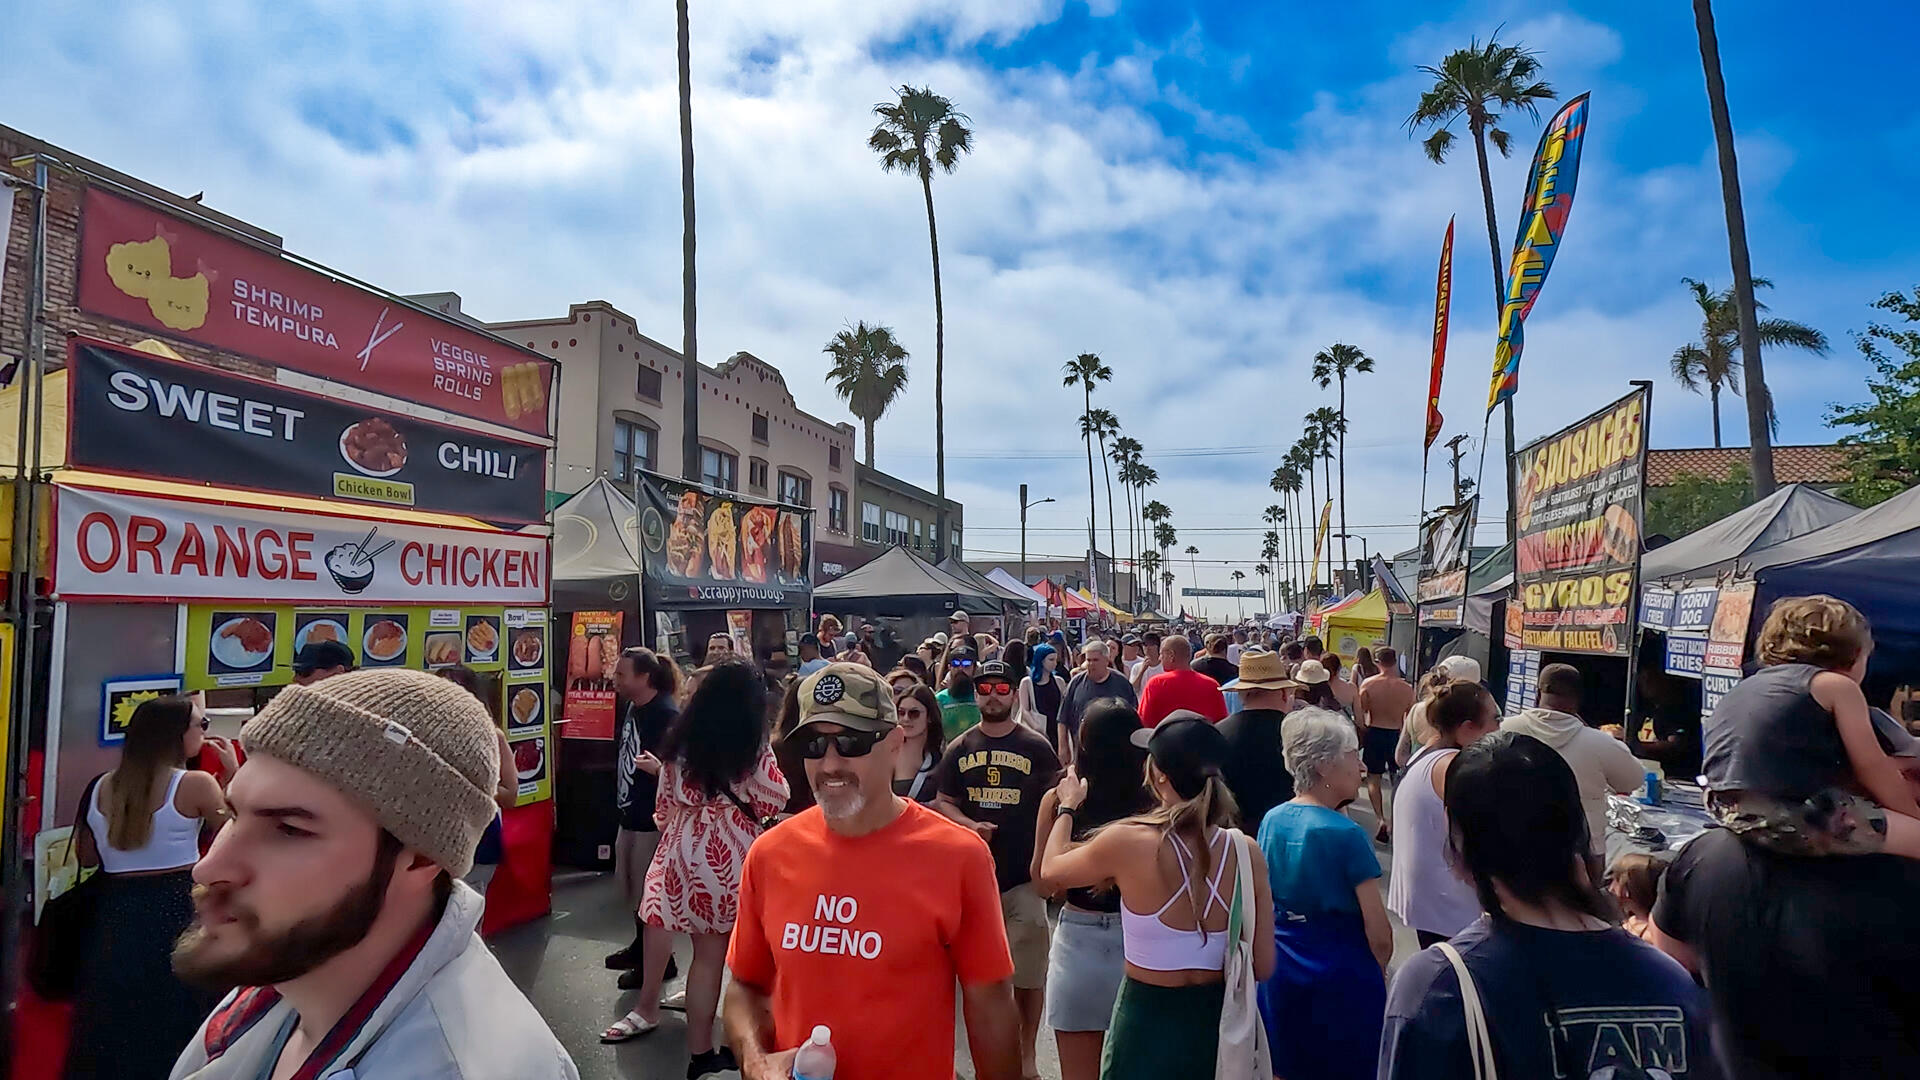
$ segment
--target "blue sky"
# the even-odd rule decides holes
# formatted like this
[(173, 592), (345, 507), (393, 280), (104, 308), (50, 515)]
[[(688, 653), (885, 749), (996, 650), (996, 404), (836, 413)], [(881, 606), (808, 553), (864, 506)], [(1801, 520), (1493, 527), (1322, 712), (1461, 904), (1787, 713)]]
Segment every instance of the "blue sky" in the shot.
[[(1493, 30), (1537, 49), (1557, 90), (1593, 93), (1588, 145), (1567, 240), (1529, 324), (1517, 422), (1523, 439), (1550, 431), (1646, 377), (1656, 380), (1655, 446), (1706, 445), (1707, 405), (1666, 378), (1666, 357), (1698, 329), (1680, 277), (1729, 280), (1716, 167), (1689, 4), (1680, 2), (1266, 4), (1057, 0), (715, 1), (695, 6), (703, 357), (747, 349), (783, 368), (803, 406), (832, 419), (846, 414), (822, 382), (821, 343), (855, 318), (892, 324), (915, 356), (914, 383), (878, 431), (882, 468), (931, 484), (932, 334), (924, 215), (913, 184), (881, 174), (863, 144), (870, 106), (900, 82), (935, 85), (975, 119), (977, 151), (937, 184), (948, 306), (948, 486), (966, 503), (973, 550), (1015, 551), (1016, 485), (1062, 500), (1035, 512), (1030, 551), (1072, 553), (1083, 544), (1087, 480), (1058, 366), (1078, 351), (1099, 351), (1119, 374), (1102, 401), (1147, 448), (1185, 544), (1201, 547), (1200, 584), (1224, 584), (1230, 561), (1254, 557), (1267, 475), (1306, 411), (1330, 398), (1305, 380), (1312, 352), (1336, 340), (1361, 345), (1381, 367), (1350, 391), (1349, 522), (1376, 547), (1406, 547), (1418, 503), (1419, 433), (1434, 259), (1448, 214), (1459, 215), (1446, 430), (1477, 432), (1493, 333), (1490, 268), (1470, 150), (1436, 168), (1400, 126), (1423, 82), (1414, 68)], [(292, 249), (399, 291), (457, 290), (482, 319), (533, 318), (604, 297), (664, 341), (678, 337), (679, 231), (672, 7), (596, 0), (556, 7), (366, 1), (340, 4), (89, 5), (83, 14), (41, 4), (9, 21), (11, 65), (0, 71), (0, 120), (283, 233)], [(1719, 16), (1756, 270), (1774, 279), (1773, 308), (1827, 332), (1831, 355), (1772, 354), (1783, 441), (1826, 441), (1825, 406), (1862, 396), (1863, 367), (1848, 340), (1879, 293), (1920, 281), (1920, 233), (1878, 205), (1920, 182), (1906, 53), (1871, 44), (1912, 40), (1920, 13), (1895, 1), (1833, 5), (1813, 20), (1802, 3), (1723, 0)], [(1538, 124), (1511, 116), (1517, 156), (1493, 167), (1504, 249)], [(1725, 414), (1732, 439), (1745, 429), (1736, 400)]]

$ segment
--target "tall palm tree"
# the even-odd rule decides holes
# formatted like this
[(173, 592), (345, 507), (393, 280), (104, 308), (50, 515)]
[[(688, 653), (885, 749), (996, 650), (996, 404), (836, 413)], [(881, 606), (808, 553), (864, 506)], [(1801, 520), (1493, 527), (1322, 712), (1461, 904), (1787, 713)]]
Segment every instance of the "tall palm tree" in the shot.
[[(1270, 566), (1276, 564), (1280, 553), (1279, 533), (1275, 530), (1269, 530), (1263, 534), (1261, 556)], [(1269, 583), (1277, 587), (1277, 577)]]
[(1291, 507), (1289, 515), (1292, 523), (1288, 531), (1288, 540), (1292, 550), (1293, 574), (1297, 586), (1299, 576), (1305, 572), (1307, 565), (1303, 558), (1304, 552), (1299, 533), (1303, 520), (1300, 510), (1298, 495), (1303, 485), (1300, 446), (1297, 442), (1283, 458), (1283, 464), (1275, 470), (1270, 485), (1276, 492), (1280, 492)]
[[(1097, 546), (1095, 523), (1097, 517), (1093, 461), (1093, 428), (1086, 422), (1092, 411), (1091, 394), (1096, 384), (1112, 380), (1113, 372), (1096, 354), (1082, 353), (1062, 367), (1063, 387), (1079, 386), (1083, 391), (1082, 435), (1086, 446), (1089, 487), (1089, 527), (1088, 542), (1089, 558)], [(1096, 580), (1092, 585), (1097, 599), (1098, 585)]]
[(1159, 572), (1162, 566), (1162, 558), (1158, 552), (1147, 550), (1140, 555), (1140, 567), (1149, 590), (1153, 590), (1157, 582)]
[(1169, 598), (1175, 581), (1175, 576), (1172, 570), (1162, 570), (1160, 577), (1165, 593)]
[[(1115, 437), (1110, 453), (1111, 459), (1116, 467), (1122, 487), (1123, 500), (1129, 516), (1129, 542), (1127, 553), (1129, 565), (1135, 572), (1138, 568), (1137, 531), (1135, 527), (1134, 498), (1137, 493), (1138, 470), (1141, 466), (1140, 456), (1142, 447), (1138, 441), (1129, 436)], [(1115, 551), (1115, 559), (1119, 559), (1119, 552)], [(1138, 588), (1134, 590), (1137, 601)]]
[(687, 391), (682, 394), (682, 477), (697, 482), (702, 474), (700, 461), (697, 338), (695, 193), (691, 97), (689, 0), (676, 0), (678, 85), (681, 150), (681, 178), (683, 221), (683, 309), (682, 382)]
[(1113, 510), (1111, 465), (1107, 453), (1107, 440), (1117, 434), (1119, 429), (1117, 418), (1110, 410), (1095, 407), (1082, 417), (1083, 435), (1089, 432), (1099, 440), (1105, 485), (1109, 522), (1109, 596), (1111, 601), (1117, 603), (1119, 596), (1117, 585), (1117, 567), (1120, 557), (1117, 548), (1117, 532)]
[(1199, 549), (1193, 545), (1189, 545), (1184, 551), (1190, 556), (1190, 577), (1194, 587), (1198, 589), (1197, 582), (1197, 563), (1196, 559)]
[[(1720, 395), (1723, 388), (1738, 396), (1741, 392), (1741, 362), (1737, 357), (1739, 321), (1733, 288), (1715, 294), (1705, 283), (1691, 278), (1682, 278), (1702, 312), (1701, 340), (1676, 349), (1670, 360), (1672, 377), (1686, 389), (1699, 394), (1704, 386), (1712, 407), (1714, 447), (1722, 447)], [(1829, 343), (1824, 333), (1808, 325), (1784, 319), (1762, 318), (1757, 322), (1761, 343), (1771, 346), (1792, 346), (1824, 355)], [(1770, 280), (1755, 277), (1751, 282), (1755, 288), (1771, 288)], [(1770, 429), (1777, 416), (1770, 400), (1766, 405)], [(1754, 301), (1758, 312), (1768, 311), (1767, 305)]]
[(1153, 526), (1152, 540), (1154, 541), (1151, 546), (1158, 550), (1163, 564), (1167, 561), (1167, 548), (1171, 546), (1171, 541), (1159, 539), (1171, 516), (1171, 511), (1165, 504), (1156, 499), (1148, 503), (1141, 511), (1142, 519)]
[(944, 466), (944, 314), (937, 229), (931, 183), (934, 167), (950, 175), (957, 166), (959, 156), (972, 150), (971, 119), (955, 109), (951, 101), (928, 88), (896, 87), (897, 100), (876, 104), (872, 111), (879, 119), (869, 138), (868, 147), (881, 155), (883, 172), (902, 171), (918, 178), (922, 186), (929, 227), (936, 323), (936, 364), (934, 389), (936, 422), (936, 486), (941, 505), (936, 514), (937, 537), (933, 551), (938, 557), (948, 536)]
[(1154, 538), (1155, 543), (1162, 553), (1162, 565), (1170, 565), (1172, 551), (1177, 545), (1177, 530), (1167, 521), (1163, 520), (1155, 524)]
[(1157, 470), (1143, 460), (1136, 460), (1134, 475), (1136, 490), (1135, 504), (1138, 517), (1136, 523), (1140, 538), (1139, 542), (1142, 550), (1147, 549), (1149, 537), (1144, 512), (1147, 488), (1157, 484), (1159, 479)]
[(1254, 565), (1254, 572), (1261, 578), (1262, 590), (1262, 606), (1270, 609), (1271, 595), (1271, 567), (1265, 561)]
[[(1422, 146), (1433, 163), (1443, 164), (1456, 139), (1449, 126), (1464, 116), (1476, 150), (1492, 265), (1493, 294), (1497, 320), (1502, 304), (1504, 274), (1486, 145), (1490, 141), (1503, 158), (1511, 156), (1512, 135), (1500, 126), (1503, 109), (1519, 109), (1537, 122), (1540, 104), (1557, 98), (1556, 92), (1540, 76), (1538, 56), (1521, 46), (1502, 45), (1492, 38), (1483, 46), (1474, 38), (1469, 47), (1447, 54), (1438, 66), (1422, 66), (1420, 70), (1434, 78), (1434, 84), (1424, 92), (1406, 123), (1409, 129), (1433, 128)], [(1515, 452), (1512, 402), (1510, 397), (1504, 402), (1503, 423), (1508, 458)], [(1511, 540), (1514, 526), (1514, 470), (1507, 467), (1508, 535)]]
[[(1244, 571), (1235, 569), (1229, 575), (1237, 590), (1239, 584), (1246, 576)], [(1244, 618), (1242, 599), (1236, 595), (1236, 623)]]
[(1348, 563), (1346, 505), (1344, 463), (1344, 440), (1347, 424), (1345, 385), (1348, 374), (1370, 373), (1375, 369), (1374, 361), (1357, 347), (1341, 343), (1337, 343), (1315, 355), (1312, 366), (1312, 376), (1322, 390), (1337, 382), (1339, 388), (1338, 405), (1340, 428), (1338, 439), (1339, 471), (1339, 489), (1342, 565)]
[[(1272, 528), (1267, 535), (1272, 537), (1273, 554), (1264, 556), (1270, 559), (1277, 559), (1281, 558), (1280, 547), (1280, 536), (1278, 531), (1286, 520), (1287, 513), (1285, 507), (1277, 504), (1271, 504), (1263, 512), (1263, 520)], [(1284, 573), (1284, 563), (1281, 567)]]
[(890, 328), (861, 321), (853, 328), (840, 330), (822, 350), (833, 359), (826, 377), (836, 393), (848, 403), (849, 411), (864, 422), (865, 434), (865, 465), (873, 469), (875, 461), (874, 438), (875, 426), (908, 383), (907, 352), (896, 340)]
[(1771, 439), (1771, 401), (1763, 372), (1758, 317), (1747, 241), (1736, 151), (1719, 55), (1716, 29), (1710, 0), (1693, 0), (1696, 27), (1715, 137), (1729, 243), (1738, 336), (1748, 389), (1747, 407), (1753, 481), (1756, 498), (1764, 498), (1776, 489)]
[[(1319, 455), (1317, 429), (1309, 416), (1303, 423), (1301, 435), (1289, 452), (1289, 456), (1304, 475), (1308, 492), (1307, 515), (1295, 518), (1302, 533), (1303, 572), (1312, 575), (1311, 564), (1308, 560), (1307, 549), (1312, 542), (1312, 532), (1319, 518), (1319, 505), (1314, 467)], [(1305, 587), (1310, 596), (1314, 584), (1313, 580), (1306, 580)]]

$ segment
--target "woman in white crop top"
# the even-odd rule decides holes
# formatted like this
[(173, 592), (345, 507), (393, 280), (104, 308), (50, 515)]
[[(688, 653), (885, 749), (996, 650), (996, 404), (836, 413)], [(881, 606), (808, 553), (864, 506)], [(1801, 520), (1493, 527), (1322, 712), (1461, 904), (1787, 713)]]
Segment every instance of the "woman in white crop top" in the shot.
[(164, 1078), (219, 996), (184, 986), (172, 972), (170, 951), (193, 919), (192, 870), (199, 857), (201, 830), (220, 826), (226, 818), (224, 793), (212, 775), (182, 768), (206, 743), (214, 746), (228, 776), (238, 768), (233, 749), (224, 739), (205, 735), (205, 719), (190, 698), (169, 696), (141, 702), (131, 717), (117, 765), (90, 784), (75, 833), (81, 864), (100, 869), (102, 877), (79, 973), (71, 1046), (65, 1068), (65, 1077)]
[(1229, 749), (1223, 735), (1197, 713), (1179, 711), (1134, 737), (1148, 751), (1147, 782), (1159, 804), (1155, 810), (1102, 828), (1081, 844), (1071, 842), (1073, 816), (1086, 796), (1086, 784), (1071, 769), (1057, 789), (1058, 811), (1041, 859), (1044, 880), (1063, 889), (1114, 881), (1120, 895), (1126, 975), (1107, 1032), (1101, 1080), (1213, 1078), (1222, 1008), (1229, 919), (1242, 859), (1249, 860), (1254, 895), (1242, 898), (1243, 917), (1254, 921), (1254, 977), (1264, 981), (1276, 964), (1272, 902), (1265, 864), (1258, 849), (1236, 827), (1239, 814), (1220, 774)]

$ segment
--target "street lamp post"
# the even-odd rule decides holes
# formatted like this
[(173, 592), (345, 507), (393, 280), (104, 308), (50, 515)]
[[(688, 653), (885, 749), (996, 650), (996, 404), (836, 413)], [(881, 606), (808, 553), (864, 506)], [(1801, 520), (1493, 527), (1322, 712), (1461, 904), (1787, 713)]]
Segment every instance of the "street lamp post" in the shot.
[(1365, 537), (1357, 534), (1344, 532), (1332, 535), (1342, 539), (1357, 540), (1362, 544), (1363, 552), (1363, 562), (1370, 563), (1370, 559), (1368, 543)]
[(1020, 517), (1020, 579), (1023, 586), (1027, 586), (1026, 547), (1026, 530), (1027, 512), (1030, 507), (1055, 502), (1053, 498), (1049, 497), (1031, 502), (1028, 501), (1028, 485), (1022, 483), (1019, 487)]

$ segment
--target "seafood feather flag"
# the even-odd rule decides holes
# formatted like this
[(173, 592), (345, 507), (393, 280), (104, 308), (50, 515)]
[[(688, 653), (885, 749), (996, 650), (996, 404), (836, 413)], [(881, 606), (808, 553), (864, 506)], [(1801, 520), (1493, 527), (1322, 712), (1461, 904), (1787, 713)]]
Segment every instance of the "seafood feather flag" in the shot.
[(1430, 382), (1425, 424), (1425, 439), (1423, 449), (1428, 451), (1442, 429), (1443, 417), (1439, 410), (1439, 405), (1450, 315), (1451, 261), (1454, 233), (1454, 219), (1450, 217), (1443, 244), (1436, 285), (1436, 301), (1433, 334)]
[(1501, 303), (1498, 342), (1487, 407), (1489, 412), (1516, 392), (1523, 345), (1523, 325), (1535, 302), (1560, 245), (1575, 192), (1580, 159), (1587, 123), (1589, 94), (1583, 93), (1562, 107), (1547, 124), (1533, 160)]
[(1322, 546), (1326, 538), (1330, 523), (1330, 515), (1332, 502), (1330, 497), (1324, 505), (1317, 528), (1312, 563), (1312, 567), (1309, 577), (1309, 589), (1316, 583), (1321, 558)]

